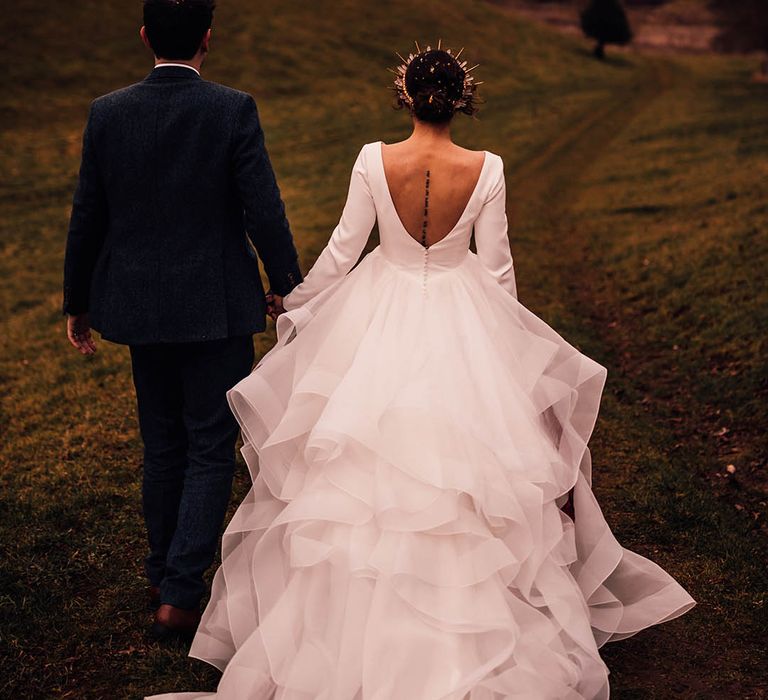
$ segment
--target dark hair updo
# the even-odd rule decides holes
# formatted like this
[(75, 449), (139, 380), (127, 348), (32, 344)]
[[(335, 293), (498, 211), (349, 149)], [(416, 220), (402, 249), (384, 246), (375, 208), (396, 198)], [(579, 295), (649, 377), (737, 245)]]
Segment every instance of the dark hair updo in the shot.
[(433, 49), (417, 54), (409, 64), (404, 77), (405, 88), (413, 103), (399, 97), (398, 102), (400, 107), (407, 107), (418, 120), (433, 123), (445, 123), (451, 120), (457, 110), (472, 116), (477, 110), (472, 95), (465, 99), (465, 104), (457, 108), (456, 104), (464, 95), (465, 80), (466, 74), (459, 62), (451, 53), (441, 49)]

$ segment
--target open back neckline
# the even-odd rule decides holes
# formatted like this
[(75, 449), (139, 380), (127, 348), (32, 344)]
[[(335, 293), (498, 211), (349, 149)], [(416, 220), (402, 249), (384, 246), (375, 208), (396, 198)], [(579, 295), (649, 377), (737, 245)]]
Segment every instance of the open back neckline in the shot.
[[(489, 159), (487, 150), (483, 150), (484, 157), (480, 172), (465, 206), (456, 222), (449, 232), (433, 243), (426, 248), (432, 248), (440, 244), (451, 236), (456, 232), (466, 216), (478, 190), (485, 173), (487, 163)], [(378, 147), (378, 158), (385, 191), (395, 219), (400, 228), (407, 237), (421, 248), (425, 248), (407, 229), (403, 223), (397, 211), (387, 178), (383, 160), (383, 149), (384, 141), (377, 141)]]

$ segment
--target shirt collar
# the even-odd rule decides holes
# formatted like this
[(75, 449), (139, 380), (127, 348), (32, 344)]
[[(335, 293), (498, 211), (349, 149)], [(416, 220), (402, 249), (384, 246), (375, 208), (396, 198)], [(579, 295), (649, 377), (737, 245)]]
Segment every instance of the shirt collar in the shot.
[(168, 62), (163, 63), (159, 63), (154, 66), (155, 69), (159, 68), (170, 67), (177, 67), (186, 68), (195, 72), (199, 77), (200, 73), (199, 70), (187, 64)]

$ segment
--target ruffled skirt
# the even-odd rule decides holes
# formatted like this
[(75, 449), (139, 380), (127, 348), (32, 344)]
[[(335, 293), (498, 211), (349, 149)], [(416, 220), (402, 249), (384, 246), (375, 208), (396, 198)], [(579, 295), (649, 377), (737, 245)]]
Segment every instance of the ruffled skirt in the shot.
[[(344, 278), (306, 304), (279, 317), (277, 343), (227, 397), (244, 433), (243, 453), (254, 483), (223, 534), (221, 566), (189, 654), (224, 671), (216, 693), (174, 693), (152, 696), (152, 700), (501, 700), (592, 700), (609, 698), (608, 670), (598, 648), (685, 613), (696, 601), (663, 568), (617, 543), (592, 492), (589, 443), (607, 373), (501, 288), (470, 251), (460, 266), (431, 275), (424, 290), (421, 275), (398, 268), (377, 248)], [(573, 487), (574, 521), (559, 509)]]

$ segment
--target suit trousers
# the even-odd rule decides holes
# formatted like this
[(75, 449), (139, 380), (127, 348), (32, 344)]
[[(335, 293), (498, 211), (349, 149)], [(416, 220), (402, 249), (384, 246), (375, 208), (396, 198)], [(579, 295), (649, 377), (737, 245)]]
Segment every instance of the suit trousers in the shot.
[(144, 568), (151, 585), (159, 586), (161, 602), (187, 609), (198, 608), (207, 588), (202, 576), (213, 562), (231, 493), (235, 464), (235, 446), (239, 429), (227, 403), (226, 392), (252, 370), (254, 359), (252, 335), (246, 335), (208, 341), (135, 345), (130, 346), (141, 436), (144, 444), (142, 503), (147, 532), (149, 551), (144, 561)]

